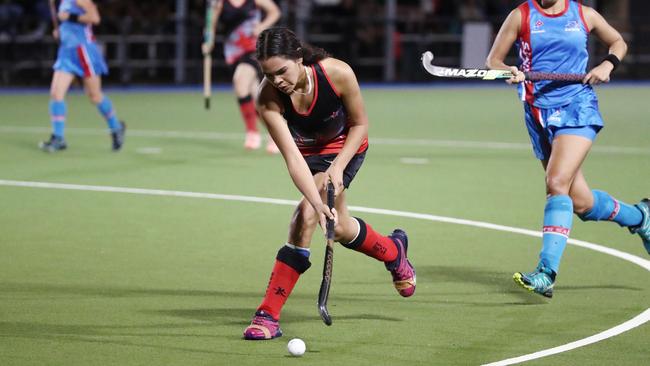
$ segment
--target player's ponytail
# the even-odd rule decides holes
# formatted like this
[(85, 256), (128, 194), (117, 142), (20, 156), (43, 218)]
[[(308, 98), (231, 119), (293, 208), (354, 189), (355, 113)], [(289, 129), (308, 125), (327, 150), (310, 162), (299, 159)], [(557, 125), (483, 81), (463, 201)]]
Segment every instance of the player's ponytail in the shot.
[(260, 34), (257, 40), (256, 51), (256, 56), (259, 62), (275, 56), (279, 56), (289, 59), (296, 60), (302, 57), (304, 65), (310, 65), (318, 62), (330, 56), (324, 49), (300, 42), (294, 33), (286, 27), (274, 27), (265, 30)]

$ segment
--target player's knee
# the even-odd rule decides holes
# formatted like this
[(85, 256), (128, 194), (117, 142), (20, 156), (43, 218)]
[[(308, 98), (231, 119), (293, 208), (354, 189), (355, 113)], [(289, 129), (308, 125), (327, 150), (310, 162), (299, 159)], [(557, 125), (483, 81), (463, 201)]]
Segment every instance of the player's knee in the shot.
[(292, 221), (293, 225), (305, 226), (309, 227), (318, 223), (318, 218), (315, 211), (309, 202), (303, 199), (296, 208)]
[(546, 175), (546, 181), (547, 193), (551, 195), (565, 195), (569, 193), (570, 186), (571, 180), (570, 182), (570, 177), (561, 175)]
[(62, 101), (64, 98), (64, 93), (54, 88), (53, 87), (50, 91), (50, 98), (53, 100), (58, 101)]
[(582, 215), (589, 211), (591, 208), (591, 202), (588, 201), (579, 197), (571, 197), (573, 202), (573, 210), (576, 215)]
[(97, 104), (101, 103), (103, 97), (102, 93), (87, 92), (89, 93), (87, 94), (91, 102), (96, 105)]
[(334, 240), (338, 242), (342, 240), (347, 239), (350, 235), (350, 231), (355, 231), (350, 224), (349, 218), (339, 217), (336, 225), (335, 226), (335, 235)]

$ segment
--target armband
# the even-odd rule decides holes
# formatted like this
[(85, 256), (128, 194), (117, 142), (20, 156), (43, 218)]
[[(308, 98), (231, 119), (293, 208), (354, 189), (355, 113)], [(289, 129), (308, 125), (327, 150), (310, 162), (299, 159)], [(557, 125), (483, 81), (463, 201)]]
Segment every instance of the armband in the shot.
[(621, 62), (619, 58), (616, 55), (612, 54), (608, 54), (603, 60), (603, 62), (606, 61), (610, 62), (613, 66), (613, 70), (616, 70), (619, 65)]
[(69, 14), (67, 21), (75, 23), (79, 23), (79, 14)]

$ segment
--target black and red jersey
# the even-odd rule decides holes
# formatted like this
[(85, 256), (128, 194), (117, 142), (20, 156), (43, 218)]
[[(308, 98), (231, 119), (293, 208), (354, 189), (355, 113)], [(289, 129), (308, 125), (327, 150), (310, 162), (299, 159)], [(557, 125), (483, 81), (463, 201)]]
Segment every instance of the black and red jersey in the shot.
[(220, 15), (219, 20), (223, 27), (226, 35), (226, 40), (224, 43), (224, 55), (228, 66), (236, 63), (239, 58), (246, 54), (255, 52), (256, 44), (256, 38), (254, 34), (255, 26), (260, 22), (261, 16), (261, 12), (257, 7), (255, 0), (246, 0), (238, 7), (234, 6), (229, 0), (224, 0), (222, 11)]
[[(321, 63), (317, 63), (310, 66), (308, 70), (312, 75), (314, 82), (314, 98), (308, 110), (304, 113), (297, 112), (289, 96), (279, 92), (284, 108), (283, 116), (286, 120), (290, 131), (298, 148), (303, 156), (329, 154), (337, 153), (341, 151), (349, 131), (348, 114), (339, 93), (329, 78)], [(361, 153), (367, 149), (368, 142), (366, 137), (356, 153)]]
[(219, 18), (219, 22), (223, 27), (224, 32), (227, 36), (234, 31), (239, 26), (247, 20), (251, 18), (255, 18), (258, 10), (256, 5), (255, 0), (245, 0), (243, 4), (238, 7), (234, 6), (229, 0), (223, 0), (223, 7)]

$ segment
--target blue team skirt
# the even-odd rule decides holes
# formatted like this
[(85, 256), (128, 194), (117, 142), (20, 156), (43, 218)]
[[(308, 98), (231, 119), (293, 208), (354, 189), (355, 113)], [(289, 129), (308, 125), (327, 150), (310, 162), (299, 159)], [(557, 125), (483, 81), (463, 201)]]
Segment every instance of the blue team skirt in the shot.
[(57, 59), (53, 67), (54, 70), (66, 72), (84, 78), (96, 75), (104, 75), (108, 74), (108, 68), (103, 56), (94, 42), (87, 44), (82, 44), (76, 47), (60, 47), (58, 50)]
[(593, 141), (604, 125), (598, 106), (598, 101), (595, 93), (586, 93), (576, 97), (568, 104), (563, 106), (550, 108), (538, 108), (524, 101), (525, 121), (535, 156), (541, 160), (548, 160), (550, 156), (552, 143), (555, 137), (562, 135), (575, 135), (584, 137)]

